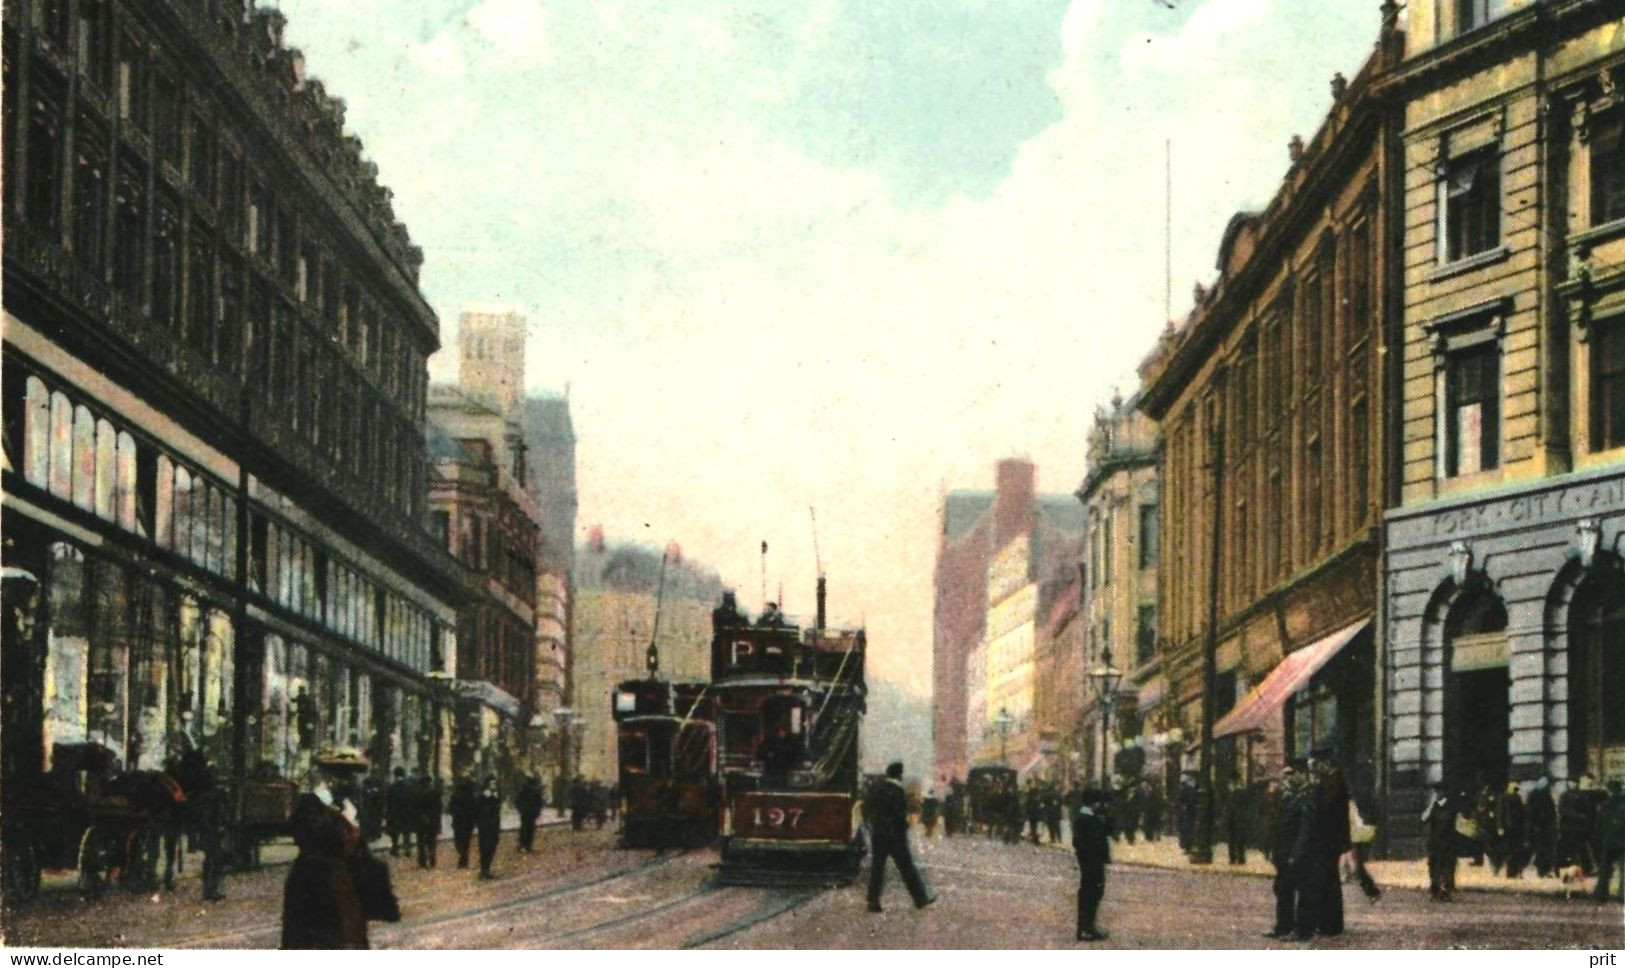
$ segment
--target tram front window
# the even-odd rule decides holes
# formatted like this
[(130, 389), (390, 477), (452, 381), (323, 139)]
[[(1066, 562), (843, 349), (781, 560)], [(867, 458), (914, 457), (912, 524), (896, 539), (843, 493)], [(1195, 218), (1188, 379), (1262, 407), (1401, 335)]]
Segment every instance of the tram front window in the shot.
[(628, 729), (622, 731), (619, 741), (619, 765), (622, 772), (642, 774), (648, 772), (649, 760), (649, 746), (647, 736), (642, 729)]

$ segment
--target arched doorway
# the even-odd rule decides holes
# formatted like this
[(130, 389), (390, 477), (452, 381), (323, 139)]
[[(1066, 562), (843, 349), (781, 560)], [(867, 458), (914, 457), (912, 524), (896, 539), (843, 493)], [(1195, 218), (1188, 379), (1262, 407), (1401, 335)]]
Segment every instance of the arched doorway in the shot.
[(1625, 695), (1625, 572), (1615, 558), (1601, 558), (1579, 583), (1570, 604), (1568, 624), (1569, 645), (1568, 762), (1571, 779), (1589, 773), (1600, 779), (1625, 777)]
[(1485, 585), (1466, 589), (1449, 610), (1445, 621), (1446, 659), (1444, 674), (1444, 777), (1452, 789), (1476, 795), (1486, 784), (1497, 790), (1506, 782), (1509, 770), (1510, 702), (1506, 608), (1492, 589)]

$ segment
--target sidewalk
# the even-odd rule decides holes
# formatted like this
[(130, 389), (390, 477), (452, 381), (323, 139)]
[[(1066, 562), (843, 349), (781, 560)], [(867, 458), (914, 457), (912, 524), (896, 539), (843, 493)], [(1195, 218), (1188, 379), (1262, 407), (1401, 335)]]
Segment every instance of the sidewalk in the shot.
[[(1274, 877), (1274, 868), (1258, 850), (1248, 850), (1246, 864), (1234, 865), (1227, 862), (1228, 853), (1225, 843), (1215, 842), (1213, 863), (1205, 865), (1192, 864), (1173, 837), (1153, 842), (1138, 841), (1132, 845), (1121, 841), (1111, 844), (1113, 863), (1137, 866), (1184, 870), (1211, 875), (1230, 875)], [(1464, 860), (1458, 863), (1456, 881), (1458, 890), (1513, 892), (1561, 896), (1565, 893), (1564, 885), (1556, 878), (1538, 878), (1532, 869), (1525, 870), (1519, 879), (1493, 874), (1488, 864), (1476, 868)], [(1373, 860), (1366, 863), (1367, 870), (1380, 886), (1426, 890), (1429, 885), (1425, 859), (1409, 860)], [(1584, 887), (1587, 893), (1595, 884), (1589, 879)], [(1583, 892), (1570, 888), (1577, 895)]]

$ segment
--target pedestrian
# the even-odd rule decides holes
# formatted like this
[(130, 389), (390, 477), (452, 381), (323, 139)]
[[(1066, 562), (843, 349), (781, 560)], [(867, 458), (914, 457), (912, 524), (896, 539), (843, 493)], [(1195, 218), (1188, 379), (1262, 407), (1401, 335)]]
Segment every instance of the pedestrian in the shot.
[(1369, 844), (1374, 841), (1377, 832), (1375, 827), (1368, 825), (1351, 796), (1349, 803), (1349, 817), (1351, 849), (1349, 855), (1352, 875), (1369, 903), (1375, 904), (1380, 899), (1382, 891), (1370, 874), (1366, 866), (1366, 852)]
[(1538, 877), (1543, 878), (1551, 876), (1556, 872), (1556, 845), (1557, 813), (1551, 790), (1551, 779), (1543, 775), (1536, 780), (1528, 795), (1526, 802), (1526, 820), (1528, 853), (1532, 859)]
[(1225, 830), (1229, 864), (1241, 865), (1246, 863), (1246, 853), (1247, 839), (1246, 829), (1251, 813), (1251, 806), (1246, 787), (1237, 780), (1233, 780), (1226, 785), (1225, 804)]
[(533, 774), (525, 774), (516, 797), (515, 805), (519, 815), (518, 850), (532, 854), (536, 825), (544, 805), (543, 791), (539, 780)]
[(415, 837), (417, 853), (417, 864), (420, 869), (434, 869), (437, 865), (437, 852), (442, 826), (442, 797), (439, 782), (425, 774), (415, 776), (413, 803), (413, 815), (415, 819)]
[(931, 788), (921, 802), (920, 818), (925, 835), (928, 839), (934, 836), (936, 826), (938, 821), (940, 802), (937, 796), (935, 788)]
[(904, 766), (901, 761), (894, 761), (886, 767), (885, 777), (871, 784), (863, 804), (863, 811), (873, 850), (867, 898), (869, 912), (879, 913), (883, 910), (881, 903), (887, 859), (893, 861), (917, 908), (924, 908), (937, 900), (937, 894), (926, 887), (914, 862), (908, 840), (907, 795), (902, 780)]
[(458, 857), (458, 869), (466, 869), (469, 865), (469, 855), (476, 823), (478, 818), (478, 793), (471, 777), (465, 776), (458, 779), (452, 790), (448, 806), (453, 830), (454, 844)]
[(1593, 897), (1599, 904), (1609, 900), (1610, 886), (1617, 869), (1619, 874), (1621, 899), (1625, 901), (1625, 785), (1616, 779), (1607, 782), (1608, 798), (1598, 811), (1598, 858), (1599, 866)]
[(585, 821), (590, 810), (590, 793), (583, 775), (577, 774), (571, 783), (569, 793), (571, 824), (573, 830), (578, 832), (584, 829)]
[(1035, 845), (1039, 843), (1039, 832), (1043, 813), (1041, 789), (1038, 784), (1033, 783), (1028, 786), (1024, 800), (1025, 813), (1030, 841)]
[(1063, 806), (1060, 794), (1054, 785), (1048, 785), (1045, 790), (1043, 801), (1044, 820), (1046, 825), (1049, 845), (1061, 842), (1062, 834), (1061, 830), (1063, 815)]
[(499, 843), (502, 799), (496, 776), (487, 774), (479, 794), (476, 815), (478, 834), (480, 869), (479, 878), (492, 880), (491, 867)]
[(412, 845), (411, 839), (413, 831), (417, 826), (417, 811), (414, 801), (415, 793), (403, 767), (396, 767), (393, 772), (393, 779), (388, 788), (386, 803), (386, 829), (391, 842), (389, 855), (396, 857), (403, 853), (410, 857)]
[(1295, 934), (1298, 884), (1295, 874), (1295, 855), (1299, 848), (1298, 839), (1301, 817), (1298, 800), (1302, 792), (1302, 784), (1297, 770), (1290, 764), (1283, 768), (1281, 777), (1270, 789), (1271, 818), (1269, 855), (1276, 871), (1272, 887), (1276, 902), (1275, 922), (1266, 937), (1286, 940)]
[(590, 785), (590, 798), (593, 821), (597, 830), (602, 830), (607, 820), (610, 795), (603, 781), (595, 780)]
[(1072, 820), (1073, 847), (1079, 868), (1079, 885), (1077, 893), (1076, 941), (1103, 941), (1110, 936), (1098, 925), (1098, 909), (1104, 894), (1106, 865), (1110, 862), (1110, 848), (1108, 824), (1101, 809), (1104, 798), (1099, 790), (1091, 788), (1084, 792), (1078, 809)]
[(1156, 842), (1160, 840), (1163, 830), (1165, 802), (1160, 786), (1148, 781), (1144, 787), (1143, 812), (1143, 832), (1147, 841)]
[(1315, 899), (1318, 906), (1317, 930), (1321, 935), (1336, 936), (1344, 931), (1344, 910), (1340, 869), (1341, 858), (1352, 849), (1351, 829), (1351, 796), (1341, 772), (1331, 760), (1329, 750), (1313, 759), (1316, 775), (1316, 819), (1313, 849), (1318, 870), (1319, 892)]
[(1510, 879), (1520, 878), (1529, 860), (1527, 824), (1527, 808), (1516, 782), (1509, 782), (1498, 800), (1496, 808), (1497, 834), (1499, 849), (1504, 861), (1506, 875)]
[(1120, 798), (1121, 810), (1119, 825), (1123, 839), (1131, 846), (1135, 843), (1142, 814), (1144, 800), (1143, 783), (1127, 783)]
[(312, 794), (303, 794), (295, 802), (292, 819), (292, 834), (299, 851), (285, 880), (280, 946), (284, 949), (367, 949), (366, 919), (346, 858), (359, 842), (359, 831), (334, 809)]
[(369, 774), (363, 780), (360, 797), (360, 823), (362, 844), (370, 844), (383, 836), (386, 822), (387, 804), (387, 793), (384, 785), (375, 775)]
[(1456, 839), (1456, 823), (1458, 808), (1441, 781), (1433, 785), (1432, 797), (1420, 818), (1427, 830), (1426, 843), (1430, 898), (1437, 901), (1450, 901), (1454, 899), (1457, 858)]
[(959, 784), (956, 780), (952, 785), (944, 803), (944, 830), (946, 838), (962, 832), (961, 828), (964, 821), (964, 797)]
[(1194, 843), (1198, 795), (1194, 776), (1188, 773), (1181, 776), (1176, 802), (1176, 822), (1178, 843), (1181, 851), (1189, 853)]

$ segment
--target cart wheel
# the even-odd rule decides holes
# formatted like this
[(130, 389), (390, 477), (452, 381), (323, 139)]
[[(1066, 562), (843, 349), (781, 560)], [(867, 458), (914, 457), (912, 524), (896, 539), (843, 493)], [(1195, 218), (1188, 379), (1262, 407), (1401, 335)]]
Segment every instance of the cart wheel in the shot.
[(82, 894), (89, 899), (99, 898), (106, 889), (108, 872), (112, 865), (117, 843), (104, 832), (92, 825), (87, 827), (80, 839), (78, 855), (79, 886)]

